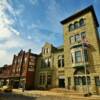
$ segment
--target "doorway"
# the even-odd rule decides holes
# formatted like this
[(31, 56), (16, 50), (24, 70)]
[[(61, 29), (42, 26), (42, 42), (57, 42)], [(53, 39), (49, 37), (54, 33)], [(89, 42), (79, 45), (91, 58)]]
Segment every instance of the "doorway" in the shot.
[(91, 83), (91, 79), (89, 73), (88, 69), (87, 71), (86, 69), (86, 75), (84, 69), (85, 68), (77, 68), (74, 73), (74, 83), (75, 89), (81, 92), (85, 92), (89, 91), (89, 87)]
[(61, 88), (65, 88), (65, 79), (59, 79), (59, 87)]

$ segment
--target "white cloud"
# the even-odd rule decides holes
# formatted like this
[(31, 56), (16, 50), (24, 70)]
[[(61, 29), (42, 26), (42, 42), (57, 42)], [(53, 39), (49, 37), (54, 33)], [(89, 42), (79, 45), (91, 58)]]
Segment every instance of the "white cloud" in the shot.
[(7, 10), (11, 12), (14, 13), (14, 10), (11, 6), (7, 1), (8, 0), (1, 0), (0, 3), (0, 41), (2, 39), (6, 39), (12, 36), (13, 34), (20, 35), (20, 33), (13, 28), (12, 27), (12, 26), (14, 23), (15, 22), (13, 18), (12, 20), (6, 13), (6, 9)]
[(38, 0), (29, 0), (30, 2), (33, 6), (37, 4), (38, 2)]
[(0, 67), (1, 67), (5, 64), (11, 64), (12, 63), (12, 59), (11, 61), (12, 58), (12, 55), (8, 52), (5, 50), (0, 50)]
[(0, 39), (3, 39), (8, 38), (12, 35), (11, 31), (7, 28), (4, 28), (0, 29)]
[(20, 32), (19, 32), (13, 28), (11, 26), (10, 31), (18, 36), (20, 35)]
[(32, 23), (32, 24), (28, 26), (29, 31), (31, 29), (39, 28), (38, 27), (40, 26), (38, 24)]
[(30, 40), (33, 38), (30, 36), (26, 37)]
[[(14, 13), (14, 10), (8, 2), (8, 0), (0, 0), (0, 40), (6, 40), (2, 42), (0, 42), (0, 66), (2, 66), (2, 65), (7, 63), (11, 63), (12, 59), (12, 56), (14, 52), (11, 52), (11, 53), (7, 50), (10, 49), (20, 47), (22, 47), (21, 41), (22, 43), (22, 41), (19, 36), (20, 34), (19, 32), (12, 27), (15, 21), (15, 19), (13, 19), (6, 13), (6, 9), (7, 10), (13, 13)], [(20, 41), (17, 41), (18, 37)]]

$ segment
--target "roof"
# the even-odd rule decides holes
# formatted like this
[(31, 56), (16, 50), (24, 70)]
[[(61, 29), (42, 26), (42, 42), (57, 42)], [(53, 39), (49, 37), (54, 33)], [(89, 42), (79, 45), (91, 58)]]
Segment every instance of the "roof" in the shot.
[(57, 48), (58, 49), (64, 49), (64, 45), (62, 45)]
[(67, 18), (61, 21), (61, 24), (64, 24), (80, 16), (81, 15), (82, 15), (90, 11), (92, 12), (94, 20), (95, 20), (97, 27), (99, 27), (99, 23), (98, 23), (96, 15), (94, 9), (92, 5), (91, 5), (86, 8), (78, 12)]

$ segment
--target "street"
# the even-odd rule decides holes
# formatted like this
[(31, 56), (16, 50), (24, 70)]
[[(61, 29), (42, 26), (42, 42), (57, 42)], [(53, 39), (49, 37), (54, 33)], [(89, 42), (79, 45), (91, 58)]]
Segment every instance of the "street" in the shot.
[(94, 97), (85, 97), (87, 98), (83, 97), (77, 97), (63, 96), (38, 96), (34, 95), (30, 96), (26, 96), (21, 94), (9, 93), (0, 93), (0, 100), (100, 100), (100, 98)]
[(68, 99), (64, 97), (51, 96), (47, 96), (35, 97), (24, 96), (19, 94), (7, 93), (0, 93), (0, 100), (70, 100), (72, 99)]
[(17, 94), (9, 93), (0, 93), (0, 100), (36, 100), (35, 97), (30, 97)]

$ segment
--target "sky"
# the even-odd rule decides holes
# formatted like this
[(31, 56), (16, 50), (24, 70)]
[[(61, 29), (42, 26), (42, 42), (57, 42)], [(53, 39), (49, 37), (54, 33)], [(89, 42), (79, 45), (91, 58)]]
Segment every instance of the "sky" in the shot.
[[(46, 43), (44, 42), (48, 42), (52, 44), (57, 47), (63, 44), (63, 28), (61, 24), (60, 25), (60, 21), (70, 16), (76, 12), (87, 7), (88, 6), (92, 4), (94, 7), (99, 23), (100, 23), (100, 10), (99, 12), (100, 6), (100, 0), (0, 0), (0, 67), (1, 67), (5, 64), (10, 64), (12, 63), (13, 55), (16, 54), (22, 49), (27, 51), (31, 48), (33, 53), (37, 53), (38, 55), (41, 51), (41, 47)], [(100, 33), (100, 29), (98, 29), (99, 31)]]

